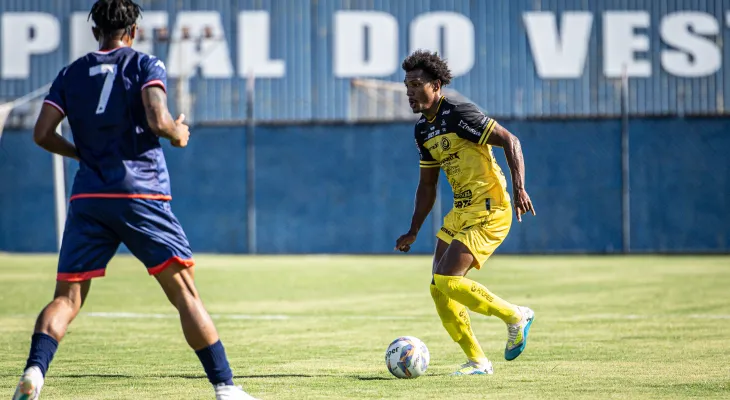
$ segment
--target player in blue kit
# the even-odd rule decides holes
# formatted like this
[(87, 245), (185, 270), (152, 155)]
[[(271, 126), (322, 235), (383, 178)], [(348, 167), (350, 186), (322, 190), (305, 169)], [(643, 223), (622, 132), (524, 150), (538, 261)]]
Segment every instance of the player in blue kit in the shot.
[[(131, 48), (136, 33), (140, 7), (131, 0), (99, 0), (92, 7), (90, 15), (94, 22), (93, 34), (99, 43), (99, 50), (85, 55), (61, 70), (51, 87), (35, 126), (34, 141), (49, 152), (78, 160), (80, 167), (75, 177), (58, 265), (57, 281), (54, 298), (41, 312), (36, 322), (28, 360), (13, 399), (38, 399), (51, 361), (71, 321), (76, 317), (89, 291), (92, 278), (104, 276), (107, 264), (122, 242), (146, 266), (148, 273), (156, 278), (170, 301), (178, 311), (185, 338), (200, 360), (219, 400), (254, 399), (233, 383), (233, 377), (223, 345), (194, 285), (192, 252), (185, 234), (169, 205), (171, 197), (169, 176), (159, 138), (168, 139), (174, 147), (186, 147), (190, 133), (181, 116), (174, 121), (167, 108), (165, 64), (160, 60)], [(74, 139), (73, 144), (55, 133), (56, 127), (67, 117)]]

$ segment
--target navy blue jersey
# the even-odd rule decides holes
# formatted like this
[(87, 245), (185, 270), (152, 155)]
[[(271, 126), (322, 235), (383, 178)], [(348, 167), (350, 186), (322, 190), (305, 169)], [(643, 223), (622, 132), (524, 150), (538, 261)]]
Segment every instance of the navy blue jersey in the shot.
[(127, 197), (169, 199), (170, 195), (169, 175), (159, 139), (147, 125), (141, 94), (143, 88), (153, 85), (166, 87), (166, 69), (161, 60), (128, 47), (122, 47), (110, 51), (89, 53), (62, 69), (53, 83), (45, 102), (55, 107), (67, 117), (80, 161), (80, 167), (75, 177), (71, 195), (72, 199), (82, 197)]

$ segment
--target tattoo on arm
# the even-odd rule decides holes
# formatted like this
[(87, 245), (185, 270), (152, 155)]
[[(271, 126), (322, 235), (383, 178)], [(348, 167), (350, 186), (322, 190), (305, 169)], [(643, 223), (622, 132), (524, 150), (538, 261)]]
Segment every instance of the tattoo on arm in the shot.
[(513, 190), (517, 190), (524, 189), (524, 180), (525, 172), (524, 159), (520, 141), (517, 137), (513, 135), (506, 129), (495, 122), (495, 126), (490, 136), (487, 140), (487, 144), (502, 147), (509, 166), (513, 184)]
[(156, 86), (152, 86), (144, 89), (142, 94), (145, 111), (148, 124), (155, 134), (170, 139), (175, 139), (175, 124), (172, 117), (169, 112), (167, 106), (167, 96), (163, 89)]

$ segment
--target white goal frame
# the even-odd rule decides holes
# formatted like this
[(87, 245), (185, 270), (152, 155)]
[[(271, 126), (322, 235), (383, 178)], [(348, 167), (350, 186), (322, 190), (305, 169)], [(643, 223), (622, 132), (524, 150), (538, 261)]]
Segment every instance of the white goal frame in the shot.
[[(53, 181), (55, 220), (55, 225), (57, 246), (57, 250), (60, 250), (66, 220), (67, 206), (65, 168), (63, 156), (52, 154), (53, 176)], [(6, 123), (13, 110), (21, 106), (35, 102), (41, 103), (43, 98), (50, 88), (50, 83), (16, 99), (0, 105), (0, 141)], [(56, 130), (57, 134), (63, 136), (63, 122), (58, 125)], [(40, 105), (36, 109), (40, 111)]]

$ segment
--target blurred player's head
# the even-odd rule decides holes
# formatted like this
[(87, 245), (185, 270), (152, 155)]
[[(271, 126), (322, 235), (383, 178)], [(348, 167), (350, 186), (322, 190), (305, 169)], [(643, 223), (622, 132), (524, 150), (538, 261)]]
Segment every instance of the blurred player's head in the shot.
[(441, 90), (442, 86), (450, 83), (452, 75), (446, 62), (439, 57), (437, 53), (424, 50), (418, 50), (406, 57), (402, 64), (402, 69), (406, 72), (404, 81), (407, 88), (407, 95), (409, 100), (409, 104), (415, 114), (427, 111), (436, 107), (441, 96)]
[(94, 20), (95, 25), (92, 29), (95, 39), (101, 42), (107, 40), (122, 40), (127, 46), (131, 46), (136, 35), (136, 31), (137, 27), (136, 23), (141, 13), (141, 7), (131, 0), (99, 0), (93, 5), (88, 17)]

